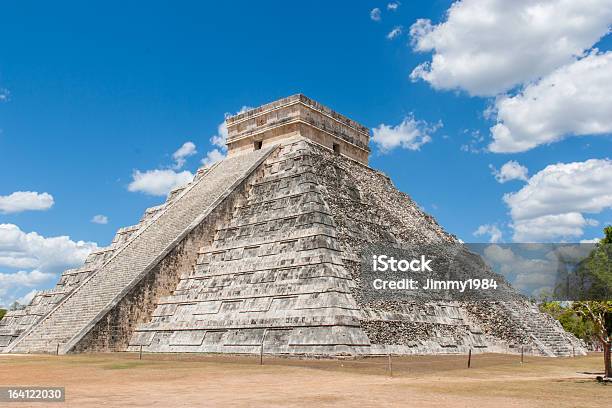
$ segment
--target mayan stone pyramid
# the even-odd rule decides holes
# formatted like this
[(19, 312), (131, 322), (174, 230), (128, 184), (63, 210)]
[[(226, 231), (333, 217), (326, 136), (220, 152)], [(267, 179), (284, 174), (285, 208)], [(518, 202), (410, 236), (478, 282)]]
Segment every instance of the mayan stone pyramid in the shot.
[(361, 250), (371, 243), (454, 243), (458, 242), (407, 196), (396, 189), (388, 177), (368, 166), (369, 129), (304, 96), (295, 95), (228, 118), (228, 158), (208, 168), (201, 168), (189, 185), (171, 192), (164, 204), (147, 210), (137, 225), (119, 229), (110, 247), (92, 253), (82, 267), (65, 271), (54, 288), (39, 293), (25, 309), (9, 312), (0, 323), (0, 351), (18, 353), (56, 353), (110, 351), (255, 353), (264, 353), (323, 356), (428, 353), (464, 353), (469, 349), (486, 352), (517, 352), (520, 348), (538, 355), (555, 356), (585, 353), (579, 341), (521, 296), (502, 302), (368, 302), (359, 297)]

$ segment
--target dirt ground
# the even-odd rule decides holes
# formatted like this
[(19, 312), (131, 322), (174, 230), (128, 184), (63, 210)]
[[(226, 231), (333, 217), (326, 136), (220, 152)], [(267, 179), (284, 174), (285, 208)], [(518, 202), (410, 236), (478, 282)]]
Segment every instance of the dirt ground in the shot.
[(524, 365), (520, 363), (520, 356), (491, 354), (473, 355), (471, 368), (467, 368), (467, 355), (392, 357), (392, 377), (387, 358), (351, 360), (303, 360), (265, 357), (263, 366), (259, 365), (259, 357), (205, 355), (144, 355), (142, 361), (137, 354), (118, 353), (110, 354), (56, 356), (24, 355), (0, 355), (0, 386), (64, 386), (66, 390), (66, 403), (3, 403), (9, 407), (60, 407), (257, 407), (326, 407), (330, 406), (389, 407), (399, 406), (434, 407), (612, 407), (612, 385), (598, 384), (593, 377), (601, 372), (603, 357), (599, 354), (573, 358), (547, 358), (525, 357)]

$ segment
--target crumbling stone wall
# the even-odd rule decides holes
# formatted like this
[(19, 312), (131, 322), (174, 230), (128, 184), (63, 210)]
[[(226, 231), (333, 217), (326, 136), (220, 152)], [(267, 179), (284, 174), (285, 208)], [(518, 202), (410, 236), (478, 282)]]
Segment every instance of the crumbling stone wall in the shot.
[(525, 330), (509, 321), (508, 311), (502, 305), (497, 302), (490, 302), (486, 303), (478, 302), (465, 302), (464, 305), (467, 311), (479, 325), (486, 334), (503, 340), (512, 345), (524, 345), (531, 344), (532, 342)]
[(482, 347), (485, 338), (465, 320), (458, 307), (452, 305), (424, 304), (413, 302), (377, 301), (366, 301), (362, 298), (361, 255), (364, 248), (372, 243), (403, 244), (430, 243), (458, 243), (454, 236), (445, 232), (430, 215), (425, 213), (405, 194), (396, 189), (388, 177), (377, 171), (313, 145), (311, 151), (316, 164), (315, 173), (324, 191), (325, 202), (329, 208), (338, 232), (338, 240), (343, 252), (344, 265), (355, 283), (351, 294), (362, 309), (361, 326), (372, 343), (385, 347), (389, 345), (404, 346), (403, 352), (430, 352), (448, 348), (459, 350), (463, 347)]
[(456, 237), (448, 233), (429, 215), (425, 213), (405, 194), (396, 189), (389, 178), (377, 171), (313, 145), (311, 151), (318, 181), (323, 187), (325, 201), (330, 210), (338, 232), (338, 241), (343, 251), (344, 264), (355, 283), (351, 294), (363, 310), (361, 326), (373, 344), (409, 346), (418, 352), (436, 352), (442, 348), (459, 350), (463, 347), (491, 348), (524, 346), (538, 354), (553, 355), (567, 355), (577, 343), (556, 324), (532, 309), (528, 302), (518, 294), (511, 296), (510, 306), (499, 302), (453, 302), (449, 304), (382, 301), (365, 301), (360, 294), (362, 285), (360, 255), (364, 248), (371, 243), (406, 244), (458, 243)]

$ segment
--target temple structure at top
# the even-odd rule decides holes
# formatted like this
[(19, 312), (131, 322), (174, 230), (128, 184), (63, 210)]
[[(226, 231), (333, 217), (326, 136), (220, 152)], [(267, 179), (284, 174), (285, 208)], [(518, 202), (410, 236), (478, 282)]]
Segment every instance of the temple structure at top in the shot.
[(228, 132), (227, 144), (229, 157), (259, 149), (284, 139), (299, 137), (304, 137), (328, 149), (366, 165), (368, 164), (369, 148), (369, 129), (355, 121), (332, 110), (301, 94), (296, 94), (227, 118), (226, 121)]

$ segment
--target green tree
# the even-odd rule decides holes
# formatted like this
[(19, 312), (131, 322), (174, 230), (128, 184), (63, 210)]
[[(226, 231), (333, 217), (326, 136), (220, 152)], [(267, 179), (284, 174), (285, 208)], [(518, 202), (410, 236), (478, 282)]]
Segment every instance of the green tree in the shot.
[(596, 335), (602, 344), (604, 351), (604, 360), (605, 376), (612, 379), (612, 361), (611, 357), (612, 337), (612, 330), (610, 330), (610, 322), (612, 319), (612, 301), (581, 301), (572, 303), (575, 311), (580, 314), (593, 323)]
[(587, 269), (593, 283), (591, 295), (598, 296), (591, 298), (601, 299), (602, 294), (604, 300), (598, 300), (578, 301), (573, 303), (573, 309), (580, 315), (589, 321), (593, 323), (595, 334), (602, 344), (604, 349), (604, 360), (605, 376), (612, 379), (612, 360), (611, 356), (612, 340), (612, 299), (612, 295), (610, 290), (612, 287), (612, 255), (612, 226), (607, 226), (604, 230), (605, 235), (596, 246), (586, 260)]
[(0, 309), (0, 321), (3, 318), (7, 311), (6, 309)]

